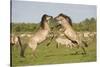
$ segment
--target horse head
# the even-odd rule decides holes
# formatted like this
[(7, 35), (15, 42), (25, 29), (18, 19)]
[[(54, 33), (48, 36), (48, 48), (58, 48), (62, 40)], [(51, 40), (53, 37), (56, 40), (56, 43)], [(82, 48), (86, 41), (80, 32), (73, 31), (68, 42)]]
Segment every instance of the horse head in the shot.
[(50, 20), (54, 18), (53, 17), (46, 14), (45, 13), (42, 17), (40, 24), (40, 25), (43, 29), (45, 25), (45, 23), (49, 23)]
[(61, 13), (53, 19), (60, 25), (64, 22), (62, 21), (65, 20), (72, 26), (72, 21), (70, 17), (62, 13)]

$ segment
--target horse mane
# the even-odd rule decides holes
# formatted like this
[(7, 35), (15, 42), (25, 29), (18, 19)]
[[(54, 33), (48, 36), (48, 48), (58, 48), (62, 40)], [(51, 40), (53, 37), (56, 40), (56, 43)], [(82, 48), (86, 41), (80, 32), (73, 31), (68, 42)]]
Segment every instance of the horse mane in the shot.
[(44, 14), (41, 19), (40, 26), (40, 27), (44, 29), (44, 21), (46, 21), (46, 16), (48, 15)]
[(59, 16), (63, 16), (69, 23), (72, 27), (72, 21), (70, 17), (64, 14), (60, 13)]

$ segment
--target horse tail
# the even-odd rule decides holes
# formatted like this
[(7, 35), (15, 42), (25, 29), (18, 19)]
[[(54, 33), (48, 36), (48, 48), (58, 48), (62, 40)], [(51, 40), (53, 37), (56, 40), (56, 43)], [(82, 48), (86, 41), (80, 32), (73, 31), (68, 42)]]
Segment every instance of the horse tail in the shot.
[(81, 42), (83, 43), (85, 47), (88, 47), (88, 44), (84, 41)]
[(19, 36), (16, 37), (18, 37), (18, 41), (20, 46), (20, 56), (23, 57), (24, 57), (24, 50), (22, 45), (21, 40)]

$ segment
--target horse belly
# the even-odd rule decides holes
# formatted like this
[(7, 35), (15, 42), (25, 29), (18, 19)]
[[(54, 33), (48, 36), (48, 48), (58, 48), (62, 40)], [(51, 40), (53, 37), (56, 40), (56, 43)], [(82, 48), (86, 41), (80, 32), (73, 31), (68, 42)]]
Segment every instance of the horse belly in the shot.
[(29, 47), (35, 49), (36, 49), (37, 43), (35, 40), (31, 40), (29, 43)]
[(40, 38), (38, 42), (40, 43), (46, 39), (46, 37), (41, 37), (43, 38)]
[(43, 36), (40, 37), (38, 36), (36, 37), (34, 37), (33, 40), (38, 43), (39, 43), (45, 40), (47, 38)]

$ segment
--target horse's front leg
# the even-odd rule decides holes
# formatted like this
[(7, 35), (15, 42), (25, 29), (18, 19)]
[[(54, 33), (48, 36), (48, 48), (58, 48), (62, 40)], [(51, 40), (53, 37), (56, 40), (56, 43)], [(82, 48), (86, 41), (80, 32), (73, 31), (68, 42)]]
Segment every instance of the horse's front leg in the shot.
[(57, 43), (56, 46), (56, 48), (59, 48), (59, 43)]
[(75, 55), (79, 54), (79, 49), (76, 44), (72, 44), (72, 48), (70, 49), (74, 52), (71, 53), (71, 55)]
[(32, 49), (32, 53), (34, 57), (38, 57), (36, 56), (36, 52), (35, 52), (37, 47), (37, 43), (32, 43), (28, 45), (30, 46), (29, 47)]
[(86, 55), (86, 51), (84, 47), (82, 46), (81, 45), (82, 51), (83, 49), (82, 55)]
[(21, 48), (20, 56), (23, 57), (25, 57), (24, 54), (26, 46), (27, 45), (23, 45)]
[(85, 47), (88, 47), (83, 45), (85, 44), (82, 42), (80, 43), (80, 47), (82, 50), (82, 55), (85, 55), (86, 53)]
[(51, 36), (48, 43), (47, 44), (48, 47), (52, 42), (52, 41), (54, 38), (54, 32), (52, 38)]
[(24, 43), (23, 45), (19, 36), (18, 37), (18, 41), (20, 48), (20, 55), (21, 57), (25, 57), (24, 54), (25, 50), (27, 46), (28, 45)]
[(51, 42), (50, 40), (47, 44), (48, 47), (51, 43)]

